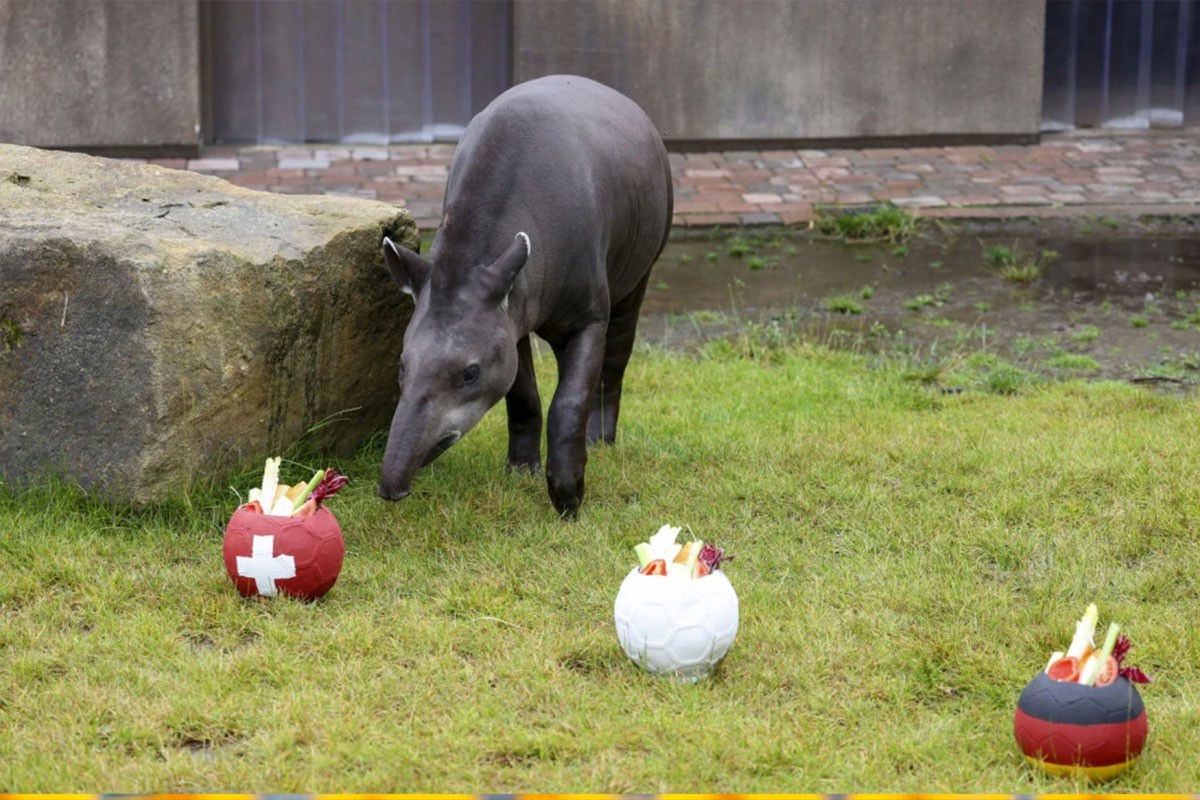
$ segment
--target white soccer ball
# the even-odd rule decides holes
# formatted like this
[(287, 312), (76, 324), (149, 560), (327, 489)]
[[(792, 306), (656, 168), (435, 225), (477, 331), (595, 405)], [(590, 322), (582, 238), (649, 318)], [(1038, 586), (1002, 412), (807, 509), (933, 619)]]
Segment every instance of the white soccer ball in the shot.
[(675, 578), (658, 575), (643, 575), (635, 568), (623, 581), (614, 603), (614, 619), (618, 638), (627, 656), (652, 674), (670, 674), (682, 680), (695, 681), (709, 674), (730, 649), (736, 636), (739, 620), (737, 595), (723, 571), (718, 569), (701, 578)]

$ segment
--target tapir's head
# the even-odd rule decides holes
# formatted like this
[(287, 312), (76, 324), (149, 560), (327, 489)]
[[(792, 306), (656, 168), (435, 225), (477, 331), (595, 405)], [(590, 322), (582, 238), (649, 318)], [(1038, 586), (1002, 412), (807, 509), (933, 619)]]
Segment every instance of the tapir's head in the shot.
[(385, 238), (383, 248), (386, 265), (401, 290), (415, 298), (414, 312), (405, 333), (399, 375), (401, 396), (390, 427), (378, 493), (387, 500), (400, 500), (409, 494), (411, 481), (418, 468), (434, 460), (473, 427), (510, 389), (518, 372), (517, 337), (507, 311), (509, 293), (529, 254), (529, 238), (522, 232), (496, 260), (483, 264), (443, 264), (440, 257), (431, 262)]

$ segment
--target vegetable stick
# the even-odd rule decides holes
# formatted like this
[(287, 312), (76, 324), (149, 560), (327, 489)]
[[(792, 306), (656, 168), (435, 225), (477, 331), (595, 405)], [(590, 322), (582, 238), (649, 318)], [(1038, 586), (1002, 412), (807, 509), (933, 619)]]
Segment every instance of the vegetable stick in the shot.
[(655, 559), (661, 558), (665, 561), (672, 561), (682, 546), (675, 541), (681, 528), (668, 525), (663, 525), (648, 541)]
[(1082, 660), (1086, 654), (1086, 649), (1092, 642), (1098, 617), (1098, 610), (1095, 603), (1090, 603), (1082, 618), (1077, 622), (1075, 634), (1066, 653), (1067, 657), (1073, 657)]
[(299, 511), (302, 506), (304, 506), (308, 498), (311, 493), (325, 476), (325, 470), (321, 469), (315, 474), (308, 484), (303, 486), (303, 490), (293, 499), (293, 506), (290, 513), (294, 514)]
[(278, 476), (281, 457), (266, 459), (261, 490), (261, 499), (265, 512), (270, 513), (275, 500), (278, 483)]
[(1106, 662), (1111, 654), (1120, 630), (1120, 625), (1114, 622), (1110, 624), (1103, 647), (1091, 656), (1081, 668), (1080, 672), (1079, 683), (1087, 685), (1094, 685), (1100, 673), (1102, 665)]
[(291, 503), (286, 496), (286, 492), (290, 487), (285, 485), (278, 486), (269, 511), (270, 515), (285, 516), (290, 515), (291, 511)]

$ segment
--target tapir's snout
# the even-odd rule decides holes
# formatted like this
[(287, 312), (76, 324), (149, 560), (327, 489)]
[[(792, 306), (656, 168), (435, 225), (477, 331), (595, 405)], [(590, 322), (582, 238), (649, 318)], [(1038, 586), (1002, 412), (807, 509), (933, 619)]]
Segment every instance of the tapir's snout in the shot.
[(394, 490), (386, 488), (383, 484), (378, 484), (377, 491), (380, 497), (389, 501), (399, 501), (409, 496), (410, 490), (406, 489)]
[(462, 438), (462, 432), (454, 429), (437, 440), (424, 458), (418, 459), (411, 449), (402, 449), (408, 456), (391, 457), (389, 445), (389, 454), (385, 456), (383, 474), (377, 488), (378, 495), (385, 500), (394, 501), (402, 500), (411, 494), (409, 486), (418, 463), (422, 466), (429, 464)]

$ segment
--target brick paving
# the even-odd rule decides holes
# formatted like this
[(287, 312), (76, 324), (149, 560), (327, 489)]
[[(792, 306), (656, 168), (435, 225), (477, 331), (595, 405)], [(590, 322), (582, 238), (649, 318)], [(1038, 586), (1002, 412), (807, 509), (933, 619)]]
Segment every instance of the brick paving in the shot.
[[(681, 226), (804, 224), (814, 219), (817, 207), (891, 202), (924, 216), (961, 217), (1004, 217), (1123, 213), (1200, 215), (1200, 133), (1199, 129), (1163, 131), (1086, 131), (1049, 135), (1036, 145), (850, 149), (813, 149), (671, 153), (675, 188), (675, 224)], [(330, 146), (212, 147), (195, 160), (156, 159), (150, 162), (215, 175), (242, 186), (276, 192), (359, 196), (407, 207), (423, 229), (437, 227), (453, 144), (376, 147)]]

